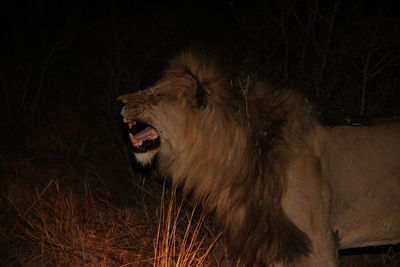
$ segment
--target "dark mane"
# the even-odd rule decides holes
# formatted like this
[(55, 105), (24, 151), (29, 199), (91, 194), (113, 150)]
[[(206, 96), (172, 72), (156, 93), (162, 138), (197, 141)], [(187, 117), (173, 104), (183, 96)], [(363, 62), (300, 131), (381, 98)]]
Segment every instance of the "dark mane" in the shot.
[[(240, 201), (247, 202), (248, 212), (244, 226), (237, 234), (233, 236), (233, 240), (240, 240), (230, 243), (238, 245), (237, 252), (242, 254), (249, 262), (261, 260), (269, 262), (278, 262), (291, 263), (298, 255), (307, 255), (310, 251), (311, 245), (307, 235), (298, 228), (286, 215), (281, 206), (281, 200), (286, 188), (286, 173), (287, 167), (295, 148), (291, 147), (291, 144), (305, 144), (305, 140), (299, 140), (299, 137), (304, 137), (314, 126), (315, 122), (310, 108), (299, 93), (285, 90), (275, 91), (265, 87), (264, 83), (255, 81), (249, 89), (249, 95), (241, 97), (241, 113), (247, 113), (241, 123), (243, 128), (250, 126), (248, 137), (250, 146), (248, 152), (248, 173), (237, 177), (237, 184), (246, 192)], [(304, 115), (300, 124), (295, 121), (297, 112)], [(257, 90), (263, 90), (262, 96), (255, 95)], [(293, 126), (297, 130), (293, 134)], [(249, 201), (248, 195), (253, 196)], [(246, 244), (245, 248), (241, 244)]]
[[(247, 88), (241, 88), (235, 77), (228, 77), (213, 60), (209, 61), (203, 56), (188, 50), (172, 60), (170, 67), (166, 72), (166, 77), (174, 80), (174, 76), (193, 75), (198, 85), (196, 90), (203, 90), (207, 97), (205, 110), (201, 114), (208, 117), (203, 119), (197, 133), (201, 136), (208, 136), (216, 145), (231, 142), (226, 155), (218, 153), (211, 155), (205, 151), (201, 140), (193, 144), (190, 155), (185, 158), (177, 157), (160, 163), (162, 169), (170, 170), (174, 180), (183, 182), (185, 188), (194, 192), (195, 199), (201, 202), (209, 211), (216, 211), (216, 215), (227, 233), (234, 250), (251, 264), (282, 262), (291, 264), (297, 256), (306, 255), (311, 251), (310, 239), (285, 214), (281, 205), (282, 197), (286, 188), (286, 170), (294, 150), (299, 150), (305, 141), (301, 140), (315, 125), (310, 107), (301, 95), (289, 90), (273, 90), (260, 81), (250, 81)], [(218, 131), (214, 133), (200, 134), (205, 129), (212, 129), (218, 126)], [(197, 169), (204, 171), (204, 176), (200, 176), (192, 171)], [(179, 174), (175, 170), (184, 168), (188, 168)], [(227, 172), (221, 172), (221, 168), (227, 168)], [(204, 187), (208, 182), (210, 187)], [(239, 151), (234, 150), (239, 146)]]

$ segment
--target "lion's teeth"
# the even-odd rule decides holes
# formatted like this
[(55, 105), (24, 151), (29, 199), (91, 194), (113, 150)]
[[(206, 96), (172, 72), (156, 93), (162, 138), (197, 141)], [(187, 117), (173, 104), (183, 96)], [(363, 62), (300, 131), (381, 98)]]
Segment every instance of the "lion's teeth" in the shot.
[(123, 118), (123, 122), (128, 125), (129, 130), (130, 129), (134, 126), (136, 125), (136, 121), (131, 120)]
[(141, 140), (136, 138), (133, 134), (129, 133), (129, 137), (130, 141), (133, 146), (138, 146), (142, 144), (144, 142)]
[(138, 142), (140, 140), (136, 138), (133, 134), (129, 133), (129, 138), (132, 144), (133, 143), (134, 144)]

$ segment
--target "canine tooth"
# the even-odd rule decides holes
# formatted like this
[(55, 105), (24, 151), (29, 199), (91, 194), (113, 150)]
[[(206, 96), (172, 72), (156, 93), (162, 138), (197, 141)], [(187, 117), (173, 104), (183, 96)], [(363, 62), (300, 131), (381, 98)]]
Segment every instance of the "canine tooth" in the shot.
[(129, 122), (128, 124), (128, 128), (131, 129), (134, 124), (135, 123)]
[(129, 133), (129, 138), (132, 144), (136, 144), (139, 140), (140, 141), (139, 139), (135, 138), (135, 136), (133, 134)]

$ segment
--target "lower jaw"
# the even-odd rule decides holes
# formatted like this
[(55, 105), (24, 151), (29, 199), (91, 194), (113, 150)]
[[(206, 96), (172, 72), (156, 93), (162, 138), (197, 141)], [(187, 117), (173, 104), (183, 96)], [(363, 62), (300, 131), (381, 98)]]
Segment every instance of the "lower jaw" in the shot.
[(135, 157), (138, 163), (139, 163), (144, 166), (149, 165), (153, 162), (156, 155), (158, 151), (159, 150), (153, 150), (149, 151), (141, 153), (136, 153), (134, 152)]

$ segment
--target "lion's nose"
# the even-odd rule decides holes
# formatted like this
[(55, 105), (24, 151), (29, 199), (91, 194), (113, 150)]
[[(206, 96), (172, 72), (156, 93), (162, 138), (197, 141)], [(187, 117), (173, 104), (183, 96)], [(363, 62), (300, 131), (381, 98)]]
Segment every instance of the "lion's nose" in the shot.
[(119, 101), (123, 103), (123, 104), (127, 104), (128, 103), (128, 99), (130, 94), (124, 94), (126, 95), (122, 95), (117, 98), (117, 101)]

